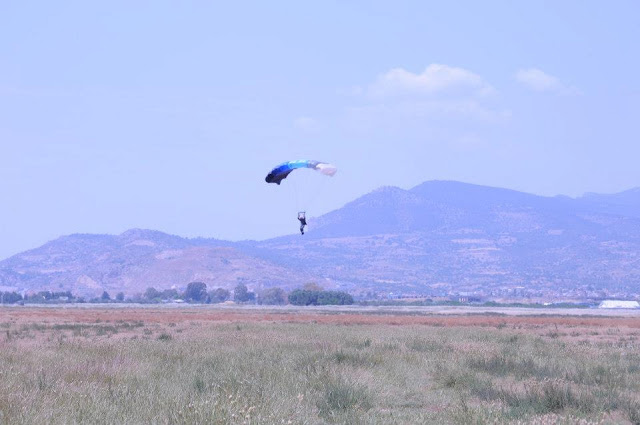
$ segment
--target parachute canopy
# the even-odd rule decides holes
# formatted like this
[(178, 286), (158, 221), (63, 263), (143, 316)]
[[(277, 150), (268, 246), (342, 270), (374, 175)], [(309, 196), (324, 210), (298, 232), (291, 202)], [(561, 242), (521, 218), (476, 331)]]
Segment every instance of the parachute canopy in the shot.
[(276, 167), (266, 176), (265, 181), (268, 183), (275, 183), (280, 185), (281, 181), (287, 177), (290, 173), (296, 169), (303, 168), (308, 168), (313, 169), (327, 176), (332, 176), (337, 172), (337, 168), (330, 164), (313, 160), (296, 160), (282, 163)]

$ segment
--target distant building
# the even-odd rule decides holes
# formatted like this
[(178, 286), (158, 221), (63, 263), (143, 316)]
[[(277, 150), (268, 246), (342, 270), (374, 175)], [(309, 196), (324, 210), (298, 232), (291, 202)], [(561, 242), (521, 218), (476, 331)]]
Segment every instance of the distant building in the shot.
[(462, 295), (460, 296), (455, 296), (450, 298), (451, 301), (462, 303), (478, 303), (482, 301), (482, 299), (478, 296)]
[(605, 300), (600, 303), (598, 308), (613, 309), (631, 309), (640, 308), (640, 304), (636, 301), (611, 300)]

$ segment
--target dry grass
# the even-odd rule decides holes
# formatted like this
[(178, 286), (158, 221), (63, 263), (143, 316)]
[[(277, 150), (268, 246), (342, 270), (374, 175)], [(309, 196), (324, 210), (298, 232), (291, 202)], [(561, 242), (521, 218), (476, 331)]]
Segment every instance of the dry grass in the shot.
[(290, 423), (537, 423), (541, 424), (584, 423), (640, 423), (640, 354), (636, 339), (640, 322), (632, 318), (457, 316), (427, 316), (258, 312), (193, 310), (84, 310), (0, 308), (0, 423), (214, 423), (261, 424)]

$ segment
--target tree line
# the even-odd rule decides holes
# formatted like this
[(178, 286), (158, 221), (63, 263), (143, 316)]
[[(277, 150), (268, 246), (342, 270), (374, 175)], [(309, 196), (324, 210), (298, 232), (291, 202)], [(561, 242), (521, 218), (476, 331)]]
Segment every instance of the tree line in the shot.
[(349, 293), (338, 291), (327, 291), (315, 283), (309, 283), (288, 293), (283, 288), (273, 287), (256, 292), (251, 292), (244, 283), (237, 285), (232, 292), (220, 287), (209, 290), (204, 282), (195, 281), (188, 284), (184, 293), (174, 289), (158, 290), (150, 286), (144, 293), (125, 298), (124, 292), (119, 292), (113, 297), (105, 290), (100, 297), (87, 299), (75, 296), (69, 291), (62, 292), (42, 291), (36, 293), (23, 295), (16, 292), (0, 292), (0, 303), (4, 304), (27, 303), (37, 304), (46, 303), (117, 303), (121, 302), (144, 303), (179, 302), (212, 304), (221, 303), (232, 300), (237, 303), (267, 305), (283, 305), (288, 304), (304, 306), (309, 305), (342, 305), (353, 304), (353, 298)]

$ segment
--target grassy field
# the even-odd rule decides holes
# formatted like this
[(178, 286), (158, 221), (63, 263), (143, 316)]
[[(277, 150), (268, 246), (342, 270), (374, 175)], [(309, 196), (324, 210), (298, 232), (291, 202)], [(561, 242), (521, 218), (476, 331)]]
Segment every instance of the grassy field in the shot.
[(534, 423), (539, 424), (640, 423), (640, 322), (639, 318), (456, 316), (425, 316), (309, 313), (292, 311), (285, 313), (236, 310), (219, 314), (208, 310), (87, 310), (0, 308), (0, 423), (120, 423), (306, 424), (329, 423), (377, 424), (452, 423)]

